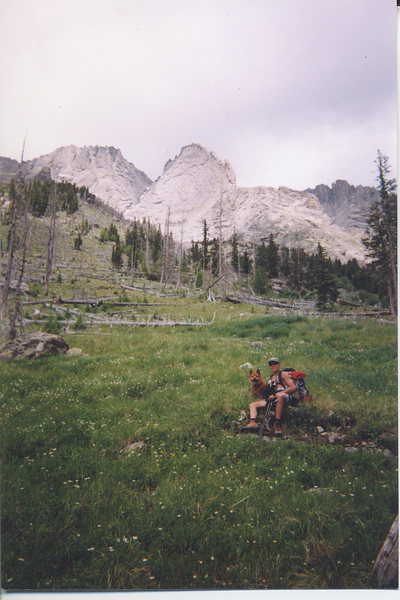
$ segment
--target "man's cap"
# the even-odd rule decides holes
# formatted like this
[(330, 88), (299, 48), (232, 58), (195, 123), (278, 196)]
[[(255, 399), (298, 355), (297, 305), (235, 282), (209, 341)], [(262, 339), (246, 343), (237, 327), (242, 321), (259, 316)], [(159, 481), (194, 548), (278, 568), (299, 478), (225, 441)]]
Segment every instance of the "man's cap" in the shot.
[(268, 359), (268, 364), (269, 364), (274, 362), (280, 364), (280, 362), (279, 358), (276, 357), (272, 357)]

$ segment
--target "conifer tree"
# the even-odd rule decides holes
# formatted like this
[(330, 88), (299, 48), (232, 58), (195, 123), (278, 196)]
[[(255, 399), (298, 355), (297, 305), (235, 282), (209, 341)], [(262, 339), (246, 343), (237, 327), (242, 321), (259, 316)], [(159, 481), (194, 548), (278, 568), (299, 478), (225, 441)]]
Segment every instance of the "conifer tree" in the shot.
[(81, 234), (79, 231), (78, 234), (77, 238), (74, 239), (74, 249), (80, 251), (81, 249), (82, 243), (82, 239)]
[(209, 262), (208, 243), (208, 228), (206, 220), (204, 218), (203, 227), (203, 231), (202, 252), (202, 267), (204, 271), (206, 269)]
[(156, 264), (161, 254), (162, 248), (162, 235), (160, 225), (154, 234), (151, 240), (151, 252), (153, 264), (154, 265)]
[(378, 151), (376, 163), (378, 167), (378, 173), (377, 178), (380, 197), (371, 207), (368, 222), (366, 237), (362, 240), (375, 268), (387, 290), (390, 308), (393, 317), (397, 314), (398, 306), (397, 277), (397, 204), (396, 181), (389, 178), (390, 170), (389, 158)]
[(248, 275), (251, 271), (252, 265), (252, 261), (248, 253), (247, 249), (245, 249), (243, 255), (240, 256), (240, 260), (241, 270), (244, 274)]
[(253, 284), (254, 285), (254, 289), (257, 294), (264, 295), (266, 294), (269, 288), (269, 283), (267, 273), (265, 269), (261, 267), (257, 267), (255, 272), (255, 276)]
[(273, 278), (274, 277), (278, 277), (279, 271), (279, 248), (274, 239), (273, 234), (270, 234), (269, 241), (266, 251), (267, 265), (267, 269), (269, 277)]
[(316, 293), (317, 297), (317, 302), (316, 302), (318, 309), (322, 310), (326, 309), (329, 304), (335, 302), (338, 296), (338, 291), (331, 264), (327, 256), (325, 249), (318, 242), (317, 253), (312, 271), (312, 286)]
[(290, 253), (289, 248), (285, 247), (281, 247), (280, 252), (280, 270), (282, 274), (285, 278), (289, 276), (291, 271), (290, 258)]
[(304, 250), (300, 248), (293, 248), (291, 251), (291, 272), (289, 276), (289, 284), (296, 290), (299, 295), (300, 300), (302, 296), (302, 288), (305, 282), (305, 275), (304, 275), (307, 257), (307, 256)]
[(233, 269), (237, 272), (239, 269), (239, 260), (238, 241), (238, 237), (235, 231), (231, 239), (231, 244), (232, 248), (231, 253), (231, 264)]
[(122, 268), (123, 262), (122, 255), (121, 251), (119, 238), (118, 238), (113, 247), (111, 260), (114, 267), (118, 269)]
[(211, 264), (212, 274), (216, 276), (216, 275), (220, 275), (219, 270), (219, 264), (220, 252), (219, 241), (215, 238), (214, 238), (211, 243), (210, 255), (211, 259)]

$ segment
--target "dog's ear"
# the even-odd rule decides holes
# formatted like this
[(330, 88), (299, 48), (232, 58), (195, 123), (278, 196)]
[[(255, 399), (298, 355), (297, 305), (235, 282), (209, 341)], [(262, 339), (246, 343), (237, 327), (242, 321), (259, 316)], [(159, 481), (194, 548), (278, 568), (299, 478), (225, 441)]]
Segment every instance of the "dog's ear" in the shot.
[(262, 374), (260, 372), (260, 370), (258, 367), (257, 371), (258, 375)]
[(251, 376), (253, 372), (253, 371), (251, 368), (250, 371), (249, 375)]

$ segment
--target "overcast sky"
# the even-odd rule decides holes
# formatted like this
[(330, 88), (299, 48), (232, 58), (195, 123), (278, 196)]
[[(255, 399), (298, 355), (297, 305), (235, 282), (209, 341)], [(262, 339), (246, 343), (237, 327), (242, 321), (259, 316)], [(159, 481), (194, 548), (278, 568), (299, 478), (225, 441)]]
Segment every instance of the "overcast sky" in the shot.
[(377, 148), (386, 154), (395, 168), (397, 145), (396, 116), (396, 0), (0, 0), (0, 155), (19, 159), (26, 135), (25, 160), (37, 157), (64, 145), (108, 145), (120, 148), (125, 158), (153, 179), (160, 175), (167, 160), (178, 155), (182, 146), (197, 142), (232, 164), (239, 186), (287, 186), (298, 190), (343, 178), (354, 184), (376, 185), (375, 163)]

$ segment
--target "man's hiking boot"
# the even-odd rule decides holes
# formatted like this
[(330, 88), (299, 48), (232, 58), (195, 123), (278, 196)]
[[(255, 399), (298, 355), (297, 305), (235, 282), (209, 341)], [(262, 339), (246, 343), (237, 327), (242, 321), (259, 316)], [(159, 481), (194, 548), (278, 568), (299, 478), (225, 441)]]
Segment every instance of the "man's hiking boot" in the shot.
[(242, 427), (242, 430), (249, 431), (255, 431), (259, 429), (259, 425), (257, 424), (255, 420), (250, 420), (246, 425)]
[(276, 436), (280, 436), (282, 435), (282, 431), (280, 423), (277, 421), (275, 421), (274, 426), (274, 433)]

